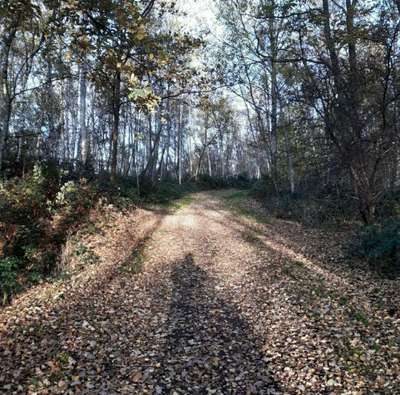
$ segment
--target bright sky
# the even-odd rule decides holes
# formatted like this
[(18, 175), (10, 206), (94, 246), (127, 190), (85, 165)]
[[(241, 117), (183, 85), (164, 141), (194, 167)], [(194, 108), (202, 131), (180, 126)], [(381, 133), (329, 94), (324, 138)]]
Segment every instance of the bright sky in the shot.
[(186, 29), (194, 33), (198, 33), (207, 30), (213, 31), (215, 34), (215, 29), (219, 27), (216, 18), (216, 10), (215, 5), (213, 0), (177, 0), (177, 5), (180, 10), (188, 15), (180, 18), (182, 23)]
[[(217, 10), (215, 0), (176, 0), (177, 8), (186, 14), (182, 16), (178, 19), (186, 31), (193, 33), (195, 35), (208, 30), (210, 33), (207, 37), (208, 41), (213, 42), (217, 42), (219, 37), (223, 36), (223, 28), (217, 20)], [(231, 97), (235, 108), (240, 112), (245, 112), (245, 107), (243, 101), (231, 93), (226, 90), (226, 94)], [(200, 60), (194, 60), (195, 62)]]

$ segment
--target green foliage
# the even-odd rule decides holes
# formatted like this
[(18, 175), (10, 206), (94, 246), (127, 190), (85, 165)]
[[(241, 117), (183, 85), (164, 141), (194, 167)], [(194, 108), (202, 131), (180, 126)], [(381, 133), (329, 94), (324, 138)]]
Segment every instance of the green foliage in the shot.
[(33, 284), (37, 284), (41, 282), (43, 278), (43, 276), (40, 272), (36, 271), (34, 271), (29, 273), (28, 272), (27, 278), (29, 283)]
[(241, 191), (237, 191), (230, 194), (226, 197), (229, 200), (236, 200), (240, 201), (247, 198), (249, 196), (249, 192), (247, 190), (243, 190)]
[(122, 273), (135, 274), (139, 273), (142, 269), (144, 264), (144, 259), (145, 259), (144, 255), (143, 248), (138, 248), (140, 249), (136, 249), (133, 253), (127, 260), (119, 269)]
[[(49, 273), (54, 262), (54, 254), (51, 253), (52, 249), (45, 245), (47, 222), (49, 218), (48, 202), (54, 192), (58, 177), (57, 173), (51, 165), (44, 165), (36, 164), (31, 173), (22, 178), (15, 178), (4, 181), (0, 184), (0, 223), (2, 231), (0, 238), (3, 242), (3, 251), (0, 251), (3, 255), (0, 271), (2, 285), (1, 290), (3, 302), (9, 301), (13, 294), (28, 282), (37, 282), (42, 273)], [(40, 243), (44, 246), (39, 248)]]
[(55, 200), (55, 204), (59, 207), (67, 207), (68, 210), (72, 209), (73, 204), (78, 200), (77, 198), (79, 194), (79, 190), (77, 184), (73, 181), (68, 181), (61, 187), (59, 192), (57, 194)]
[(138, 109), (149, 112), (153, 111), (158, 105), (161, 99), (153, 93), (150, 88), (135, 88), (130, 91), (128, 97), (131, 101), (135, 103)]
[(264, 178), (252, 184), (250, 191), (250, 195), (260, 200), (270, 210), (272, 214), (278, 218), (297, 221), (307, 226), (325, 226), (338, 225), (354, 218), (354, 212), (358, 209), (353, 202), (328, 190), (300, 191), (293, 194), (278, 185), (278, 194), (270, 178)]
[(356, 310), (352, 310), (350, 313), (350, 316), (355, 320), (361, 323), (365, 326), (367, 326), (369, 325), (369, 321), (367, 316), (361, 311)]
[(148, 193), (146, 189), (141, 187), (139, 192), (137, 188), (137, 182), (136, 177), (131, 177), (116, 175), (115, 181), (111, 181), (108, 173), (105, 173), (98, 176), (96, 180), (96, 187), (98, 198), (103, 200), (105, 199), (116, 207), (122, 210), (128, 209), (141, 203), (145, 194)]
[(89, 265), (97, 263), (99, 261), (99, 257), (88, 247), (83, 244), (79, 243), (76, 247), (75, 251), (74, 252), (75, 256), (79, 259), (81, 263), (85, 265)]
[(183, 198), (187, 194), (200, 189), (196, 184), (192, 183), (187, 183), (180, 185), (173, 181), (165, 181), (153, 186), (149, 186), (143, 190), (143, 197), (146, 202), (161, 204), (170, 204), (174, 201)]
[(383, 274), (392, 276), (397, 275), (400, 271), (400, 222), (399, 218), (393, 218), (382, 223), (364, 227), (361, 232), (353, 238), (349, 244), (348, 248), (351, 255), (366, 260), (372, 268)]
[(17, 279), (20, 262), (16, 257), (8, 257), (0, 259), (0, 296), (3, 304), (7, 303), (11, 298), (12, 295), (18, 290), (19, 286)]
[(250, 190), (250, 194), (256, 198), (260, 198), (261, 199), (266, 197), (269, 191), (268, 190), (268, 186), (269, 184), (263, 179), (259, 179), (261, 180), (256, 180), (251, 186)]
[(394, 192), (385, 194), (377, 208), (377, 216), (385, 218), (392, 217), (396, 217), (394, 216), (400, 217), (400, 190)]
[(200, 176), (198, 181), (186, 182), (181, 185), (171, 180), (162, 181), (155, 185), (142, 185), (142, 197), (145, 202), (168, 204), (176, 200), (181, 199), (190, 193), (203, 190), (232, 188), (245, 189), (251, 185), (251, 181), (245, 175), (241, 175), (234, 177), (228, 177), (224, 178), (220, 177), (210, 177), (207, 175)]
[[(259, 223), (267, 223), (269, 219), (264, 212), (261, 212), (253, 207), (250, 203), (249, 198), (251, 194), (251, 190), (241, 190), (230, 193), (224, 197), (230, 210), (234, 211), (238, 215), (250, 218)], [(257, 242), (258, 240), (253, 233), (253, 235), (248, 235), (244, 238), (248, 241)]]
[(93, 206), (97, 193), (97, 189), (93, 184), (89, 184), (86, 179), (81, 178), (79, 182), (73, 181), (67, 181), (62, 185), (57, 193), (53, 202), (49, 202), (49, 207), (55, 212), (62, 211), (64, 215), (79, 215), (86, 211)]
[[(21, 178), (16, 177), (3, 181), (0, 185), (0, 256), (3, 256), (1, 263), (1, 295), (4, 302), (8, 302), (12, 296), (17, 290), (39, 281), (53, 272), (57, 265), (61, 248), (67, 237), (87, 216), (91, 207), (95, 204), (98, 193), (98, 189), (95, 183), (88, 183), (85, 179), (71, 180), (66, 180), (60, 185), (60, 175), (56, 167), (49, 163), (34, 166), (32, 172)], [(92, 263), (97, 259), (89, 252), (85, 252), (81, 257), (84, 263)]]
[(22, 179), (16, 178), (6, 181), (0, 183), (0, 221), (22, 223), (26, 222), (27, 217), (34, 218), (42, 216), (46, 210), (47, 197), (46, 193), (47, 189), (46, 180), (43, 168), (39, 165), (35, 165), (32, 173), (28, 176)]
[[(343, 216), (338, 212), (338, 208), (328, 199), (316, 199), (293, 195), (286, 193), (277, 196), (268, 196), (263, 199), (266, 207), (278, 218), (298, 221), (307, 226), (318, 226), (331, 224)], [(254, 194), (254, 190), (252, 190), (252, 194)]]
[(198, 182), (199, 186), (204, 189), (220, 189), (229, 188), (246, 189), (250, 188), (252, 184), (252, 180), (245, 174), (240, 174), (236, 176), (224, 177), (211, 177), (208, 175), (200, 175)]

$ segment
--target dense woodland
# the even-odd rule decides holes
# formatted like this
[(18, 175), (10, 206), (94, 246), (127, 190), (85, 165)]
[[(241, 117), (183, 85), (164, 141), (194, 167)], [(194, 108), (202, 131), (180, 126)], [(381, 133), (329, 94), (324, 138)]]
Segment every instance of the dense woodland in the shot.
[(20, 176), (29, 172), (37, 161), (52, 161), (57, 168), (73, 172), (86, 170), (94, 174), (108, 173), (112, 179), (120, 176), (137, 178), (137, 186), (142, 182), (155, 183), (167, 179), (180, 181), (194, 179), (203, 174), (221, 178), (242, 175), (250, 179), (263, 178), (272, 193), (295, 192), (329, 193), (332, 199), (353, 199), (364, 222), (372, 222), (383, 195), (395, 192), (399, 177), (399, 1), (298, 2), (294, 1), (222, 1), (216, 4), (223, 33), (210, 41), (206, 31), (194, 38), (178, 18), (179, 11), (171, 1), (3, 1), (1, 5), (1, 100), (0, 161), (5, 177)]

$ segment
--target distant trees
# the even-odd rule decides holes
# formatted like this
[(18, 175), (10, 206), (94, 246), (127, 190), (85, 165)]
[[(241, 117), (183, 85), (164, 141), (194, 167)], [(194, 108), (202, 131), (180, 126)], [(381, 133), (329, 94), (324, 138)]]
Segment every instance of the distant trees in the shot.
[(61, 167), (75, 171), (108, 172), (113, 180), (119, 175), (135, 175), (139, 186), (141, 182), (155, 183), (159, 178), (191, 178), (199, 138), (189, 130), (194, 127), (189, 116), (197, 105), (190, 93), (195, 87), (201, 93), (201, 82), (204, 78), (191, 63), (192, 54), (201, 48), (202, 41), (183, 32), (176, 22), (174, 5), (163, 2), (122, 0), (80, 1), (39, 1), (20, 0), (11, 2), (5, 1), (0, 4), (0, 50), (1, 54), (0, 101), (0, 167), (6, 175), (21, 174), (39, 160), (51, 160)]
[(266, 183), (277, 195), (316, 192), (357, 201), (358, 210), (365, 223), (371, 222), (382, 196), (397, 189), (399, 184), (399, 112), (400, 94), (399, 65), (400, 5), (397, 0), (340, 0), (297, 1), (289, 0), (219, 0), (219, 20), (224, 27), (221, 45), (205, 46), (204, 40), (190, 36), (179, 26), (175, 4), (166, 2), (123, 0), (80, 1), (16, 0), (0, 2), (0, 167), (5, 175), (22, 174), (38, 160), (52, 160), (60, 167), (75, 171), (106, 172), (113, 181), (119, 176), (134, 176), (137, 186), (168, 178), (181, 181), (205, 174), (222, 178), (242, 173), (251, 178), (267, 177)]
[(326, 0), (309, 2), (252, 0), (247, 2), (225, 1), (220, 3), (220, 18), (228, 29), (223, 50), (230, 54), (226, 67), (229, 77), (239, 77), (236, 92), (248, 105), (248, 124), (251, 131), (256, 131), (266, 150), (267, 167), (263, 171), (270, 175), (277, 191), (290, 188), (292, 192), (314, 174), (322, 182), (317, 189), (346, 190), (347, 186), (352, 187), (352, 196), (357, 199), (360, 215), (366, 223), (372, 222), (377, 204), (384, 193), (398, 184), (399, 152), (399, 35), (400, 23), (398, 2), (383, 1), (375, 2), (352, 0), (334, 1)]
[[(386, 16), (387, 9), (362, 2), (347, 0), (341, 8), (325, 0), (322, 6), (321, 23), (314, 24), (316, 30), (321, 27), (321, 40), (324, 44), (324, 55), (313, 59), (319, 61), (318, 74), (315, 67), (309, 67), (310, 61), (305, 61), (304, 70), (314, 87), (306, 91), (311, 100), (323, 113), (326, 134), (335, 147), (342, 163), (348, 169), (354, 193), (358, 200), (360, 212), (365, 222), (370, 222), (373, 218), (377, 201), (384, 190), (384, 169), (393, 156), (393, 151), (398, 150), (398, 122), (396, 118), (397, 109), (392, 105), (398, 101), (396, 90), (396, 70), (399, 66), (397, 48), (399, 23)], [(307, 57), (316, 53), (316, 46), (307, 48), (304, 45), (298, 49)]]
[(47, 12), (42, 12), (39, 6), (27, 0), (17, 0), (12, 2), (6, 1), (2, 1), (0, 5), (0, 165), (3, 161), (3, 157), (6, 143), (9, 137), (13, 111), (17, 105), (16, 100), (31, 89), (29, 77), (31, 76), (37, 58), (40, 52), (44, 50), (46, 42), (46, 35), (50, 34), (50, 26), (55, 23), (55, 16), (53, 11), (49, 9)]
[[(191, 64), (192, 55), (202, 47), (202, 41), (181, 32), (175, 21), (176, 10), (173, 5), (151, 1), (138, 2), (129, 0), (104, 0), (100, 1), (35, 2), (31, 1), (16, 2), (15, 7), (5, 2), (0, 17), (4, 19), (2, 34), (3, 68), (1, 107), (2, 114), (1, 151), (4, 155), (0, 162), (4, 172), (11, 175), (22, 173), (37, 160), (50, 159), (62, 167), (75, 171), (85, 169), (96, 173), (108, 171), (113, 181), (119, 175), (135, 175), (138, 187), (142, 183), (153, 183), (162, 178), (176, 178), (179, 182), (203, 172), (203, 155), (198, 148), (203, 138), (195, 123), (197, 115), (204, 110), (198, 105), (207, 76)], [(235, 135), (235, 124), (217, 125), (217, 109), (213, 112), (210, 133), (217, 136), (205, 153), (212, 174), (213, 160), (219, 160), (218, 172), (224, 176), (246, 170), (236, 166), (227, 168), (227, 159), (216, 159), (227, 149), (225, 135)], [(21, 69), (19, 73), (15, 72), (19, 64)], [(232, 143), (229, 149), (232, 157)]]

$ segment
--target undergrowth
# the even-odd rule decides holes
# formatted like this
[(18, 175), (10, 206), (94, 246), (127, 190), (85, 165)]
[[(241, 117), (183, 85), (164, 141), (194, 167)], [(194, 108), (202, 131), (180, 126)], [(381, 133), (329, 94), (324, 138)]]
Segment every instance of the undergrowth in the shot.
[[(230, 209), (242, 216), (250, 217), (259, 222), (265, 222), (269, 219), (267, 212), (273, 217), (295, 221), (312, 228), (328, 228), (332, 231), (344, 231), (349, 234), (348, 241), (342, 245), (348, 263), (353, 266), (361, 267), (382, 277), (393, 279), (400, 275), (400, 199), (399, 193), (385, 196), (377, 207), (376, 223), (366, 226), (351, 218), (348, 207), (344, 208), (344, 202), (338, 202), (328, 196), (308, 197), (304, 194), (295, 194), (283, 193), (274, 196), (261, 181), (253, 184), (251, 189), (243, 191), (236, 191), (226, 195), (225, 197)], [(249, 198), (256, 198), (267, 211), (262, 215), (251, 206)]]
[(366, 261), (370, 268), (379, 274), (391, 278), (396, 278), (400, 273), (400, 219), (393, 218), (379, 223), (364, 227), (360, 231), (356, 233), (347, 245), (347, 249), (349, 256)]
[(251, 190), (238, 190), (225, 195), (224, 197), (226, 202), (229, 209), (237, 214), (254, 220), (259, 223), (268, 223), (269, 219), (265, 212), (261, 212), (255, 208), (250, 206), (251, 199), (248, 198), (252, 196)]
[[(142, 181), (139, 190), (133, 177), (120, 177), (112, 183), (107, 173), (98, 175), (60, 170), (57, 164), (50, 162), (43, 162), (34, 166), (31, 171), (22, 177), (15, 177), (0, 181), (0, 304), (9, 303), (14, 295), (23, 289), (58, 274), (63, 247), (70, 238), (79, 238), (83, 228), (88, 228), (86, 233), (97, 232), (96, 225), (89, 220), (90, 213), (94, 211), (103, 213), (107, 211), (102, 208), (111, 206), (118, 210), (130, 210), (139, 206), (147, 208), (154, 207), (173, 209), (179, 209), (191, 203), (190, 194), (201, 190), (243, 185), (247, 182), (245, 176), (221, 180), (201, 176), (197, 182), (192, 181), (179, 185), (173, 180), (167, 180), (153, 184)], [(97, 263), (98, 258), (77, 239), (75, 255), (82, 267)]]

